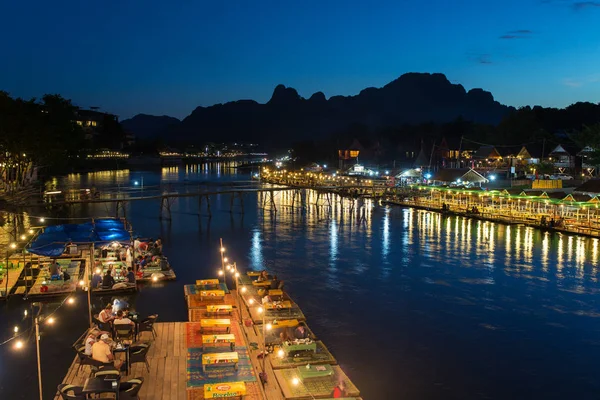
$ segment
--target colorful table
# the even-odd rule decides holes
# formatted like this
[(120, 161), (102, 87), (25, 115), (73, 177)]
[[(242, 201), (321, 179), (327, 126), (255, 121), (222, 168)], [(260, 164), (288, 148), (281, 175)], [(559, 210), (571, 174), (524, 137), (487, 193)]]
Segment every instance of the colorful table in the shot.
[(252, 285), (256, 286), (269, 287), (271, 285), (271, 281), (269, 280), (265, 281), (254, 281), (253, 280)]
[(285, 320), (276, 320), (272, 321), (272, 326), (273, 328), (286, 327), (295, 327), (299, 325), (300, 324), (298, 320), (296, 319), (287, 319)]
[(332, 376), (334, 373), (333, 368), (327, 364), (322, 365), (315, 365), (317, 366), (309, 365), (305, 366), (297, 367), (298, 377), (299, 375), (300, 380), (304, 381), (305, 380), (314, 379)]
[(279, 289), (271, 289), (269, 290), (268, 291), (268, 295), (271, 296), (283, 296), (283, 290)]
[(309, 351), (315, 353), (317, 347), (316, 342), (313, 341), (309, 343), (303, 343), (285, 342), (281, 345), (281, 349), (284, 351), (285, 355), (289, 357), (293, 357), (295, 353), (303, 352), (307, 352)]
[(242, 381), (238, 382), (229, 382), (213, 384), (204, 384), (204, 398), (207, 399), (217, 398), (238, 397), (242, 397), (246, 395), (246, 383)]
[(207, 305), (207, 314), (229, 313), (231, 315), (233, 310), (233, 306), (232, 305), (224, 304), (219, 304), (217, 305)]
[(196, 285), (199, 286), (209, 286), (218, 287), (220, 283), (218, 279), (206, 279), (202, 280), (196, 280)]
[(239, 360), (237, 352), (225, 352), (223, 353), (206, 353), (202, 355), (202, 366), (203, 372), (206, 372), (206, 367), (208, 366), (217, 365), (219, 366), (232, 365), (236, 371), (237, 369), (237, 365)]
[(213, 347), (217, 347), (221, 344), (225, 344), (229, 346), (232, 352), (235, 348), (235, 334), (214, 334), (212, 335), (202, 335), (202, 340), (203, 348)]
[(205, 297), (218, 298), (224, 298), (225, 294), (225, 290), (202, 290), (204, 291), (200, 291), (200, 300), (202, 301)]
[(214, 329), (221, 328), (225, 328), (227, 333), (230, 333), (231, 321), (230, 319), (201, 319), (201, 327), (200, 332), (202, 333), (205, 329), (210, 328)]

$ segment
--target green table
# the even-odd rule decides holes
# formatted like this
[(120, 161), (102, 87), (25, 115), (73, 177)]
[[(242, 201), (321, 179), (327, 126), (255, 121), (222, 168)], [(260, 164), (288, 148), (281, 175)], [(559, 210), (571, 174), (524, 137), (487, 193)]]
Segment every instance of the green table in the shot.
[[(295, 352), (306, 351), (312, 351), (313, 353), (316, 352), (316, 342), (310, 342), (312, 343), (295, 344), (291, 342), (284, 342), (281, 347), (284, 352), (285, 352), (286, 356), (293, 356), (294, 351)], [(291, 355), (289, 354), (292, 353)]]
[(323, 365), (318, 365), (316, 366), (310, 365), (309, 369), (305, 366), (297, 367), (297, 370), (299, 377), (302, 381), (306, 380), (327, 377), (332, 376), (334, 373), (333, 369), (330, 365), (327, 364)]

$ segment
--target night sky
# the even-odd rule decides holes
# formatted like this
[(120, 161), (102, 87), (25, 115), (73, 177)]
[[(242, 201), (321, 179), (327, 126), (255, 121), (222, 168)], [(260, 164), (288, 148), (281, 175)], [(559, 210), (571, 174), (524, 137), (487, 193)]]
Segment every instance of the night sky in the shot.
[(82, 107), (96, 106), (125, 118), (141, 113), (185, 117), (197, 106), (242, 99), (267, 102), (278, 83), (296, 88), (302, 96), (309, 97), (313, 92), (322, 91), (327, 95), (352, 95), (369, 86), (380, 87), (406, 72), (443, 72), (453, 83), (461, 83), (467, 89), (481, 87), (492, 92), (498, 101), (513, 106), (536, 105), (563, 107), (577, 101), (600, 102), (600, 1), (527, 0), (331, 1), (202, 1), (198, 0), (156, 1), (117, 0), (96, 1), (64, 0), (52, 1), (0, 1), (1, 35), (0, 89), (21, 97), (38, 97), (45, 93), (60, 93)]

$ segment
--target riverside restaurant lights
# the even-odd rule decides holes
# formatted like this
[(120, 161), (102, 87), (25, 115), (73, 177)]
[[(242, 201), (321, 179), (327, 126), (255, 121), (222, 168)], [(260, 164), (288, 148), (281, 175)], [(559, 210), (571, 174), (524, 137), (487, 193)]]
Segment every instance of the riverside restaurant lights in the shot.
[(105, 150), (104, 150), (94, 154), (88, 154), (87, 157), (89, 159), (125, 159), (129, 158), (129, 154), (117, 151)]

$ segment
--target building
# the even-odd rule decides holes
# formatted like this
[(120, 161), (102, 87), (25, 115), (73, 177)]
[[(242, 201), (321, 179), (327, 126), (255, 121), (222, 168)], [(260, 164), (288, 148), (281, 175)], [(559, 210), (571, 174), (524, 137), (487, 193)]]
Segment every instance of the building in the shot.
[(355, 138), (349, 145), (345, 146), (338, 150), (339, 169), (341, 170), (345, 169), (349, 165), (358, 163), (358, 158), (360, 153), (364, 151), (364, 148), (360, 142)]
[(118, 116), (109, 113), (101, 112), (94, 110), (80, 110), (82, 109), (76, 111), (75, 121), (77, 125), (81, 126), (83, 129), (87, 140), (92, 140), (96, 137), (108, 127), (111, 128), (118, 124)]
[(564, 172), (577, 173), (581, 168), (581, 158), (576, 155), (581, 151), (574, 144), (558, 144), (549, 154), (548, 160), (562, 173)]
[(441, 169), (436, 172), (431, 179), (434, 184), (449, 185), (481, 185), (490, 181), (472, 168), (457, 168), (455, 169)]

